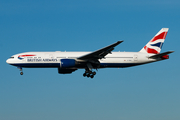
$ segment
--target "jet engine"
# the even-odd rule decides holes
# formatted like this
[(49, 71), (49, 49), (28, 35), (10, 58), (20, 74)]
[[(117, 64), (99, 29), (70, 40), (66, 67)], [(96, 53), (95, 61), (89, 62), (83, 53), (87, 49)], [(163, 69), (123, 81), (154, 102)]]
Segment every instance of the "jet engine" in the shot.
[(78, 69), (72, 67), (75, 67), (76, 63), (77, 62), (73, 59), (61, 59), (60, 62), (60, 67), (58, 69), (58, 73), (61, 74), (69, 74), (75, 71), (76, 70)]
[(77, 62), (73, 59), (61, 59), (60, 66), (60, 68), (66, 68), (75, 67), (76, 63)]

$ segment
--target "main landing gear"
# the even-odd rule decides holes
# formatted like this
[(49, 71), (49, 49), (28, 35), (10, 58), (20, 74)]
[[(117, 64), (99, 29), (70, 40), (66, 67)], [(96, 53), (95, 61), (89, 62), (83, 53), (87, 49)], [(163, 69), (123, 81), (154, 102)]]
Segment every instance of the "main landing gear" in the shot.
[(94, 74), (95, 76), (96, 74), (95, 70), (94, 72), (90, 71), (87, 71), (87, 69), (83, 75), (85, 78), (87, 75), (88, 79), (90, 76), (90, 78), (94, 78)]
[(96, 74), (95, 70), (94, 72), (92, 71), (93, 67), (92, 67), (91, 63), (87, 63), (87, 68), (85, 70), (85, 74), (84, 72), (83, 76), (86, 77), (90, 78), (88, 77), (93, 78), (94, 78), (94, 74), (95, 76)]
[(22, 67), (18, 67), (18, 69), (20, 69), (21, 73), (20, 71), (20, 75), (23, 75)]

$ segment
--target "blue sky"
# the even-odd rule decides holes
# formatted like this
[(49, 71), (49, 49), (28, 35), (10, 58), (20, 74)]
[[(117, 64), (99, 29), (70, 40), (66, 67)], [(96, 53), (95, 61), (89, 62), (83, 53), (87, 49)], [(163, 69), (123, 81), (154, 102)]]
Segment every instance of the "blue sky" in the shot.
[[(36, 0), (27, 1), (21, 0), (0, 0), (0, 51), (1, 55), (0, 80), (0, 120), (37, 120), (41, 119), (46, 120), (52, 119), (69, 120), (142, 120), (175, 120), (180, 119), (179, 110), (180, 112), (180, 97), (179, 54), (180, 12), (180, 1), (176, 0), (135, 0), (122, 1), (116, 0), (96, 0), (87, 1), (83, 0), (73, 1), (74, 0), (58, 1), (54, 0), (50, 1), (46, 0), (42, 1)], [(10, 56), (18, 53), (30, 51), (93, 51), (106, 46), (120, 40), (125, 40), (113, 51), (139, 51), (162, 27), (168, 27), (169, 31), (162, 49), (162, 52), (174, 49), (175, 53), (171, 54), (169, 60), (149, 64), (135, 67), (119, 69), (103, 69), (98, 71), (94, 79), (89, 79), (82, 76), (84, 70), (79, 70), (69, 75), (64, 75), (58, 74), (57, 68), (47, 69), (27, 69), (23, 69), (24, 75), (20, 76), (18, 68), (9, 65), (5, 62)]]

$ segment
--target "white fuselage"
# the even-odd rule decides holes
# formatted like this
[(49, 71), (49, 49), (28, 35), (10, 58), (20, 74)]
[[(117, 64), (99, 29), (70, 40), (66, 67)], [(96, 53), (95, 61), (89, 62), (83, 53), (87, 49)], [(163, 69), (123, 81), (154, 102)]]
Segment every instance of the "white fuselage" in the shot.
[[(56, 52), (27, 52), (14, 55), (6, 61), (9, 64), (20, 67), (30, 67), (34, 68), (39, 67), (48, 67), (52, 68), (57, 67), (57, 68), (61, 66), (60, 63), (62, 58), (63, 59), (74, 59), (78, 62), (77, 57), (85, 55), (91, 52), (62, 52), (58, 51)], [(143, 53), (137, 52), (112, 52), (112, 54), (108, 54), (108, 55), (101, 59), (99, 59), (100, 64), (100, 68), (113, 67), (111, 68), (125, 67), (129, 67), (137, 65), (158, 61), (157, 59), (150, 59), (147, 57), (154, 55), (154, 54)], [(72, 68), (84, 68), (83, 66), (79, 66), (77, 65)], [(23, 55), (27, 55), (28, 56), (23, 56)]]

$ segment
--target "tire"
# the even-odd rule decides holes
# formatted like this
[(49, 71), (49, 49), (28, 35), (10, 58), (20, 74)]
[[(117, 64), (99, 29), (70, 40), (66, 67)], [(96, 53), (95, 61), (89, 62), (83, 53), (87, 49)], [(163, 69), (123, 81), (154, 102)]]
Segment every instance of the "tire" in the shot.
[(86, 73), (84, 73), (83, 76), (86, 77)]
[(89, 76), (92, 78), (94, 78), (94, 75)]
[(96, 72), (91, 73), (94, 75), (96, 75)]

